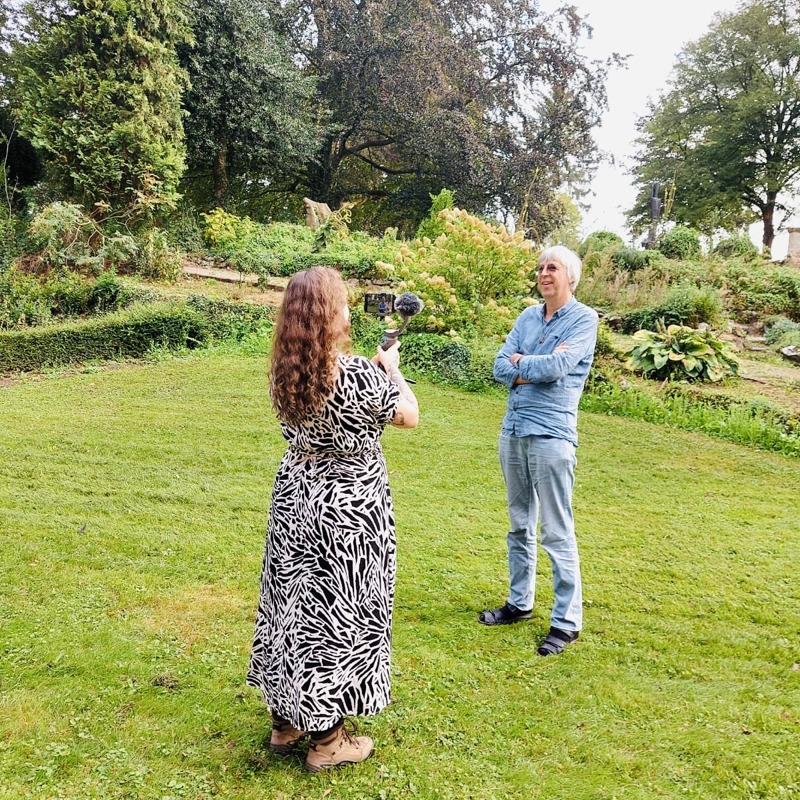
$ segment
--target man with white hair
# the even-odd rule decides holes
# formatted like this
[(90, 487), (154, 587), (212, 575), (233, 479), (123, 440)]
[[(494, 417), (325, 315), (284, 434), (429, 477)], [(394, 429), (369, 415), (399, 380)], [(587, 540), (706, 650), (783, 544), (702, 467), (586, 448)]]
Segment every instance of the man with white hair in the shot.
[(553, 246), (542, 252), (537, 270), (537, 285), (544, 302), (523, 310), (494, 361), (494, 377), (509, 388), (508, 410), (503, 420), (499, 446), (500, 459), (506, 486), (510, 528), (507, 538), (510, 587), (508, 600), (502, 607), (480, 613), (479, 622), (488, 625), (508, 624), (532, 618), (537, 560), (537, 521), (541, 531), (541, 545), (551, 560), (555, 598), (551, 616), (551, 628), (537, 652), (542, 656), (562, 653), (568, 644), (576, 640), (582, 627), (582, 595), (580, 570), (572, 507), (577, 441), (577, 408), (593, 358), (599, 317), (592, 308), (578, 302), (572, 295), (581, 275), (581, 262), (577, 254), (562, 246)]

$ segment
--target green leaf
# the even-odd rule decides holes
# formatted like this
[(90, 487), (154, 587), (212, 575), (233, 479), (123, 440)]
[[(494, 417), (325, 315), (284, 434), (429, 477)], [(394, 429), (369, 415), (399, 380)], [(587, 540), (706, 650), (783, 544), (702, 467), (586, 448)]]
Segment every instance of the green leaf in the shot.
[(665, 353), (660, 353), (655, 356), (653, 361), (655, 369), (661, 369), (668, 362), (669, 356)]

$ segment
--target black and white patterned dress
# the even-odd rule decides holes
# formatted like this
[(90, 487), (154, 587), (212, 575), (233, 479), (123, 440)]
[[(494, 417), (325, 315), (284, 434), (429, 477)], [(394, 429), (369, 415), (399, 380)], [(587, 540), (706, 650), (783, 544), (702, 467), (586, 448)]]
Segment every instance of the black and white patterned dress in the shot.
[(300, 730), (323, 731), (345, 716), (374, 715), (390, 701), (390, 648), (396, 548), (393, 510), (380, 436), (396, 412), (400, 391), (377, 366), (361, 356), (339, 356), (339, 373), (332, 396), (320, 413), (297, 428), (281, 425), (289, 445), (276, 476), (271, 502), (256, 628), (247, 683), (262, 690), (270, 709)]

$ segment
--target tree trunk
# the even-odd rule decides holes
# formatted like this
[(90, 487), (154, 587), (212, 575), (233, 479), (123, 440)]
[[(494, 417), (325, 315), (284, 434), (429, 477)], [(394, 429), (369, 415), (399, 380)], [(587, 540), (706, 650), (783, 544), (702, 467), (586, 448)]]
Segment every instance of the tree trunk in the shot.
[(318, 161), (309, 165), (307, 171), (308, 195), (313, 201), (327, 203), (332, 210), (339, 207), (344, 199), (342, 192), (334, 189), (334, 183), (335, 175), (341, 161), (339, 154), (342, 145), (338, 139), (327, 139), (320, 151), (320, 157)]
[(213, 161), (213, 192), (214, 202), (216, 207), (222, 208), (228, 192), (229, 182), (227, 166), (228, 152), (228, 142), (225, 136), (218, 144), (218, 148)]
[(771, 257), (771, 250), (774, 238), (774, 215), (777, 192), (772, 191), (768, 191), (767, 196), (766, 203), (761, 207), (763, 224), (762, 253), (765, 257)]

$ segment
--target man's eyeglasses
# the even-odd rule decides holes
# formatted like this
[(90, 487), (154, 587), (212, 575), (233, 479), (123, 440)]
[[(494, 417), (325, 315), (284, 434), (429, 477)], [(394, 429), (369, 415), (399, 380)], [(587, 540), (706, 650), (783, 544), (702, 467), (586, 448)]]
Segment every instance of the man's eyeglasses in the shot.
[(536, 269), (536, 274), (552, 274), (556, 272), (561, 268), (558, 264), (552, 263), (546, 264), (540, 264)]

